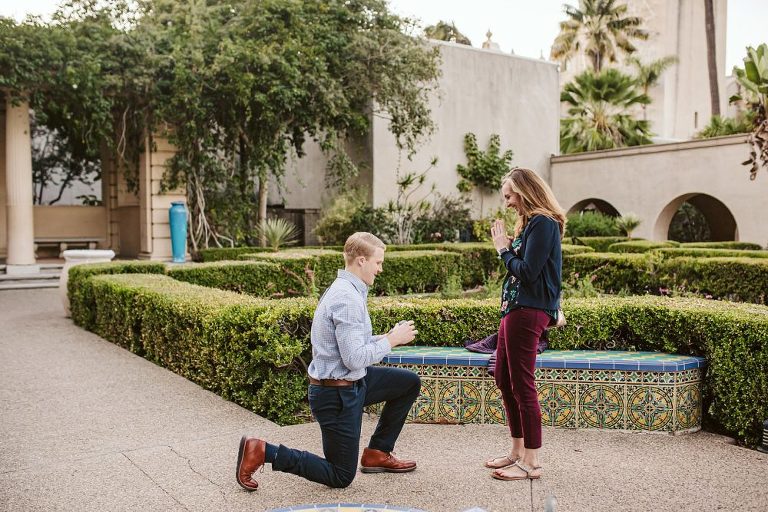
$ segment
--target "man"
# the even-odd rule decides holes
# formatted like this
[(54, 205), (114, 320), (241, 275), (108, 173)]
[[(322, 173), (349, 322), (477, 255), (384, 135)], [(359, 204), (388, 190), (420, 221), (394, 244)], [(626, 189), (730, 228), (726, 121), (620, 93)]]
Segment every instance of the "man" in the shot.
[(391, 453), (410, 409), (420, 391), (420, 379), (415, 373), (401, 369), (370, 366), (379, 362), (396, 346), (411, 342), (417, 333), (412, 321), (400, 322), (385, 335), (373, 336), (367, 301), (368, 288), (383, 269), (385, 244), (371, 233), (359, 232), (349, 236), (344, 246), (345, 270), (338, 270), (338, 276), (321, 298), (314, 315), (311, 331), (313, 358), (308, 370), (310, 383), (308, 392), (311, 411), (321, 430), (325, 459), (308, 452), (270, 444), (258, 438), (242, 436), (238, 453), (236, 475), (239, 485), (250, 491), (258, 489), (258, 482), (253, 479), (253, 473), (267, 463), (272, 463), (272, 469), (298, 475), (312, 481), (341, 489), (350, 485), (356, 475), (363, 410), (366, 405), (385, 402), (377, 427), (362, 455), (361, 471), (365, 473), (392, 472), (408, 472), (417, 468), (414, 461), (396, 459)]

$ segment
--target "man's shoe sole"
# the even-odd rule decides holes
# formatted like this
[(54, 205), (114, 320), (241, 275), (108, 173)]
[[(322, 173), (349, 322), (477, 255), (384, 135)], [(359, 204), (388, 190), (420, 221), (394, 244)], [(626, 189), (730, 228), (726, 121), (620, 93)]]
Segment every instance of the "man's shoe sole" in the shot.
[(239, 485), (243, 488), (248, 491), (254, 491), (258, 489), (256, 488), (250, 487), (243, 484), (240, 480), (240, 468), (242, 463), (245, 445), (246, 444), (247, 436), (243, 435), (240, 442), (236, 467), (236, 479)]
[(417, 467), (415, 466), (409, 468), (399, 469), (388, 468), (382, 467), (367, 467), (361, 466), (360, 470), (363, 473), (382, 473), (386, 472), (393, 473), (402, 473), (414, 471)]

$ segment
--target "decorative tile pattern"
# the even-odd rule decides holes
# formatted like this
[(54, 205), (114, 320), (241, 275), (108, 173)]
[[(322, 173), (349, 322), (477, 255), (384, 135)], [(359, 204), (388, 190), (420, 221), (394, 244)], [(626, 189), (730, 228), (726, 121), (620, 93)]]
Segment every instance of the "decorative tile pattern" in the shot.
[[(535, 372), (543, 424), (556, 427), (659, 431), (670, 432), (700, 430), (702, 414), (701, 380), (706, 361), (702, 358), (659, 353), (612, 351), (552, 351), (538, 356)], [(500, 393), (487, 370), (488, 355), (472, 353), (457, 347), (403, 347), (395, 350), (381, 365), (409, 368), (422, 377), (421, 393), (409, 414), (409, 421), (431, 423), (506, 423), (506, 417)], [(369, 407), (369, 412), (380, 412), (382, 404)]]
[(265, 512), (391, 512), (395, 511), (404, 512), (426, 512), (420, 509), (404, 507), (399, 507), (391, 505), (371, 504), (338, 503), (336, 504), (300, 505), (284, 508), (274, 509), (270, 509)]

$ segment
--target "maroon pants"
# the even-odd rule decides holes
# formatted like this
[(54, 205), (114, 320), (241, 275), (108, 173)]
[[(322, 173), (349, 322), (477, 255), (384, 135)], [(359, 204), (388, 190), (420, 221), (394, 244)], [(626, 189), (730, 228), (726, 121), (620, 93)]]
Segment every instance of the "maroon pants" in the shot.
[(525, 307), (514, 309), (501, 320), (498, 334), (497, 357), (494, 376), (496, 384), (501, 392), (512, 437), (524, 439), (525, 448), (536, 449), (541, 447), (541, 413), (534, 376), (535, 363), (539, 338), (552, 319), (543, 310)]

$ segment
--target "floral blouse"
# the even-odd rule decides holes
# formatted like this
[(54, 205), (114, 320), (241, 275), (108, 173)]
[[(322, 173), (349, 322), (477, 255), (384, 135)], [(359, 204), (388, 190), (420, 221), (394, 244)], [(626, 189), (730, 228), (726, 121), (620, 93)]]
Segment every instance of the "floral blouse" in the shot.
[[(514, 309), (520, 307), (517, 302), (520, 284), (520, 280), (508, 270), (502, 285), (501, 299), (500, 316), (502, 318), (508, 314)], [(520, 235), (512, 241), (509, 250), (517, 257), (521, 257), (520, 252), (520, 247), (522, 243), (522, 237)], [(543, 310), (557, 322), (558, 310)]]

